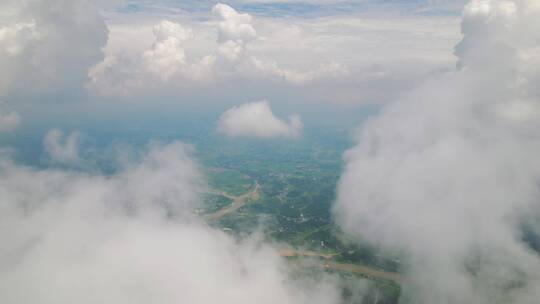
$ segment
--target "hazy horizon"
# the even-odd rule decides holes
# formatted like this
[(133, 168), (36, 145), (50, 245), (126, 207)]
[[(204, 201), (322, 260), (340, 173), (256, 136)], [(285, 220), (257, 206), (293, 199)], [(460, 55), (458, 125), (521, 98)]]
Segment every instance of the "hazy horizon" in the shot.
[(73, 0), (0, 0), (0, 302), (8, 304), (49, 303), (164, 303), (403, 304), (533, 304), (540, 295), (540, 212), (540, 43), (540, 0), (233, 0), (229, 1), (131, 0), (107, 1)]

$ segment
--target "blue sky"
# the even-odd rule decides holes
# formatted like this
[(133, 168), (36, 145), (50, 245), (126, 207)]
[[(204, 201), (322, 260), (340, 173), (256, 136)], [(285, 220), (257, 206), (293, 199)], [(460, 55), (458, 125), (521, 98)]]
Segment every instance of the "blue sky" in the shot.
[[(408, 14), (444, 14), (453, 15), (460, 14), (462, 8), (465, 0), (442, 0), (438, 1), (422, 0), (395, 0), (325, 1), (236, 1), (223, 1), (223, 3), (229, 4), (243, 11), (258, 15), (275, 16), (314, 16), (359, 13), (373, 13), (396, 12)], [(126, 12), (142, 12), (155, 13), (171, 11), (179, 9), (191, 12), (201, 12), (208, 11), (217, 2), (208, 0), (194, 1), (162, 0), (157, 1), (139, 0), (127, 0), (119, 10)]]

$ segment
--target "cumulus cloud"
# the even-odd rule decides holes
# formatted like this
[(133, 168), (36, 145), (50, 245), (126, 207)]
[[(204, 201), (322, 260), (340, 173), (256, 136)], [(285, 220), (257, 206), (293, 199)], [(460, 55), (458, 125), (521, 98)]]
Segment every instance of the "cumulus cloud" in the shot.
[(190, 28), (186, 28), (178, 23), (165, 20), (153, 27), (155, 41), (151, 49), (144, 52), (142, 56), (145, 63), (145, 69), (154, 73), (164, 82), (175, 76), (194, 81), (207, 81), (212, 77), (210, 74), (215, 61), (214, 55), (207, 55), (198, 61), (194, 60), (188, 61), (186, 57), (186, 53), (182, 43), (193, 38), (193, 33)]
[(154, 26), (154, 34), (156, 41), (150, 50), (146, 51), (143, 55), (147, 69), (157, 74), (165, 80), (172, 76), (180, 68), (186, 63), (186, 55), (181, 43), (193, 37), (192, 31), (181, 26), (180, 24), (165, 20)]
[(253, 240), (238, 241), (227, 235), (204, 224), (191, 213), (199, 201), (199, 193), (204, 186), (198, 169), (191, 156), (191, 148), (177, 142), (166, 145), (153, 144), (140, 161), (110, 176), (47, 169), (41, 170), (19, 166), (4, 157), (0, 162), (0, 221), (3, 227), (0, 231), (0, 300), (4, 303), (147, 303), (151, 302), (166, 303), (188, 302), (197, 304), (222, 303), (252, 303), (254, 299), (262, 303), (337, 303), (338, 295), (331, 285), (323, 282), (299, 283), (287, 275), (282, 260), (273, 249)]
[(256, 38), (257, 38), (257, 33), (251, 23), (253, 19), (251, 15), (244, 13), (239, 13), (229, 5), (218, 3), (213, 7), (212, 12), (221, 17), (222, 21), (220, 21), (218, 26), (219, 32), (219, 42), (234, 41), (247, 42)]
[(36, 0), (34, 1), (10, 1), (2, 6), (5, 12), (1, 15), (0, 30), (0, 95), (6, 96), (11, 93), (22, 94), (31, 94), (54, 93), (80, 89), (87, 79), (88, 68), (103, 59), (102, 47), (107, 43), (107, 28), (94, 2), (85, 0), (69, 1), (62, 0), (46, 1)]
[(346, 153), (346, 167), (339, 185), (336, 212), (344, 229), (354, 235), (402, 252), (405, 274), (404, 297), (416, 303), (534, 303), (539, 296), (537, 287), (540, 283), (540, 259), (524, 235), (524, 226), (537, 239), (540, 235), (538, 221), (540, 213), (539, 197), (540, 164), (536, 155), (540, 148), (539, 84), (540, 68), (538, 59), (540, 10), (530, 0), (472, 0), (464, 9), (462, 27), (464, 37), (456, 48), (459, 70), (438, 78), (413, 91), (404, 99), (388, 105), (378, 117), (374, 118), (363, 127), (357, 146)]
[(230, 61), (237, 61), (243, 57), (247, 43), (258, 38), (256, 31), (251, 23), (253, 19), (251, 15), (244, 13), (240, 13), (228, 5), (219, 3), (213, 7), (212, 12), (219, 17), (221, 20), (218, 25), (218, 54)]
[(243, 105), (233, 107), (222, 114), (218, 123), (218, 131), (232, 137), (247, 137), (270, 138), (282, 137), (297, 138), (301, 136), (303, 127), (302, 121), (298, 115), (293, 115), (289, 117), (288, 122), (281, 120), (274, 115), (269, 105), (266, 101), (244, 103)]
[[(89, 74), (91, 81), (90, 86), (103, 93), (110, 94), (120, 93), (125, 94), (134, 90), (152, 87), (175, 86), (188, 87), (207, 86), (236, 80), (257, 78), (297, 85), (320, 79), (341, 77), (346, 74), (345, 66), (334, 61), (315, 67), (301, 68), (285, 67), (272, 58), (266, 58), (252, 53), (251, 45), (257, 41), (267, 39), (259, 35), (255, 27), (255, 18), (249, 14), (239, 12), (229, 5), (218, 3), (211, 10), (210, 21), (204, 23), (191, 21), (187, 24), (163, 20), (153, 26), (151, 35), (141, 35), (141, 31), (149, 31), (144, 29), (130, 32), (138, 38), (152, 36), (151, 48), (139, 50), (138, 54), (128, 54), (133, 43), (132, 39), (120, 38), (130, 42), (107, 52), (107, 56), (103, 61), (92, 68)], [(110, 45), (113, 44), (117, 35), (113, 33)], [(209, 37), (214, 39), (205, 41)]]
[(61, 163), (74, 163), (80, 161), (79, 152), (79, 147), (80, 135), (77, 131), (72, 132), (68, 135), (64, 136), (63, 130), (55, 129), (51, 129), (45, 136), (43, 142), (45, 150), (53, 161)]
[[(325, 65), (321, 65), (315, 69), (311, 68), (305, 71), (301, 71), (280, 66), (275, 60), (269, 59), (262, 59), (252, 54), (250, 55), (247, 51), (251, 42), (257, 39), (266, 39), (258, 35), (253, 25), (253, 17), (245, 13), (240, 13), (226, 4), (218, 3), (213, 7), (212, 12), (223, 20), (218, 23), (218, 43), (217, 56), (236, 64), (232, 66), (238, 73), (263, 78), (268, 78), (293, 84), (303, 84), (307, 82), (322, 78), (344, 76), (346, 73), (346, 68), (341, 64), (334, 62)], [(231, 64), (224, 67), (230, 68)], [(279, 32), (284, 33), (280, 28)]]

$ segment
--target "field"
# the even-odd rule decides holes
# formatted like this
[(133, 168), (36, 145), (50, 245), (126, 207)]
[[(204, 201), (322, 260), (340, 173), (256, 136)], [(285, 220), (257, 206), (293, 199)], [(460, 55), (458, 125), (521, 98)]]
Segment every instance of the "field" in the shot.
[(280, 255), (288, 258), (293, 264), (303, 260), (315, 261), (314, 267), (350, 276), (368, 278), (373, 284), (373, 288), (379, 292), (378, 296), (387, 299), (378, 303), (394, 303), (399, 296), (399, 261), (396, 254), (383, 251), (366, 243), (360, 246), (341, 232), (332, 217), (332, 205), (335, 198), (335, 191), (343, 165), (341, 156), (348, 144), (338, 139), (345, 137), (341, 134), (326, 137), (308, 138), (295, 142), (276, 140), (271, 142), (240, 140), (219, 141), (219, 146), (210, 137), (199, 144), (198, 149), (206, 170), (207, 179), (212, 189), (209, 198), (205, 201), (206, 219), (210, 223), (233, 235), (244, 235), (261, 230), (267, 240), (285, 246)]
[[(399, 295), (399, 254), (383, 251), (369, 243), (353, 240), (341, 232), (332, 215), (332, 206), (336, 195), (335, 191), (343, 165), (342, 154), (352, 145), (347, 132), (339, 128), (316, 128), (312, 126), (302, 138), (297, 140), (267, 140), (226, 138), (207, 127), (210, 123), (194, 119), (183, 121), (181, 126), (175, 126), (175, 131), (153, 131), (142, 128), (132, 131), (120, 130), (121, 134), (110, 133), (110, 130), (81, 130), (91, 138), (100, 138), (99, 142), (87, 142), (98, 147), (88, 150), (88, 154), (99, 150), (99, 154), (81, 155), (95, 160), (95, 166), (106, 174), (113, 173), (117, 168), (115, 157), (116, 146), (112, 145), (118, 137), (124, 138), (120, 145), (128, 151), (138, 151), (148, 143), (150, 138), (165, 142), (180, 140), (194, 147), (193, 156), (199, 163), (209, 188), (203, 197), (204, 203), (194, 211), (212, 225), (235, 236), (242, 236), (261, 231), (266, 240), (283, 247), (282, 255), (290, 261), (291, 268), (301, 264), (297, 272), (301, 274), (316, 269), (338, 274), (352, 281), (367, 277), (371, 283), (369, 296), (380, 300), (376, 303), (395, 303)], [(50, 166), (41, 156), (42, 133), (30, 131), (16, 138), (3, 138), (4, 142), (20, 150), (33, 151), (33, 154), (21, 155), (16, 161), (40, 167)], [(122, 155), (137, 160), (137, 154)]]

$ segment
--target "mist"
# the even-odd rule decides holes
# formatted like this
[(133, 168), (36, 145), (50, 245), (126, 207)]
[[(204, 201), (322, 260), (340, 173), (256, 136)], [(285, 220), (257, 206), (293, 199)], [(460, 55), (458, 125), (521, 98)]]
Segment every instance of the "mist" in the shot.
[(346, 167), (340, 182), (335, 210), (344, 230), (360, 239), (368, 240), (400, 254), (405, 275), (403, 302), (419, 303), (534, 303), (539, 295), (540, 257), (524, 238), (523, 227), (525, 223), (538, 236), (540, 163), (536, 155), (540, 149), (539, 75), (538, 52), (540, 10), (535, 1), (496, 1), (472, 0), (464, 8), (462, 25), (463, 39), (454, 49), (458, 59), (456, 71), (434, 79), (384, 108), (381, 114), (369, 120), (358, 133), (358, 145), (345, 154)]
[(52, 169), (39, 170), (15, 164), (7, 156), (3, 156), (0, 167), (0, 215), (2, 243), (0, 247), (0, 292), (3, 303), (182, 303), (252, 303), (254, 299), (263, 303), (338, 303), (340, 295), (332, 278), (300, 282), (290, 277), (283, 261), (274, 248), (264, 244), (255, 236), (239, 240), (207, 225), (192, 212), (201, 201), (200, 194), (206, 187), (196, 163), (192, 158), (193, 149), (179, 142), (167, 144), (151, 144), (142, 158), (113, 175), (107, 176), (76, 171)]

